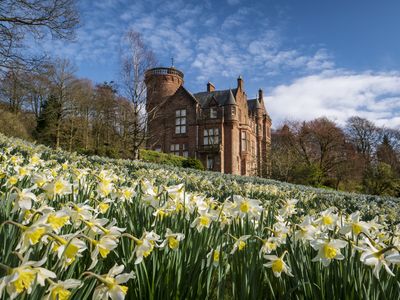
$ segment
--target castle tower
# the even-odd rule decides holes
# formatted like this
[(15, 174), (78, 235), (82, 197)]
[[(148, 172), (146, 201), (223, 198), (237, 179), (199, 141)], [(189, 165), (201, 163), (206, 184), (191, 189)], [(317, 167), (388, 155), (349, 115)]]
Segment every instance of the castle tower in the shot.
[[(148, 148), (152, 149), (159, 144), (165, 133), (160, 130), (160, 126), (164, 121), (162, 118), (162, 110), (164, 105), (168, 100), (168, 98), (174, 94), (183, 83), (184, 74), (173, 67), (168, 68), (160, 67), (147, 70), (145, 74), (145, 82), (147, 91), (146, 110), (148, 115), (147, 120), (147, 128), (148, 136), (146, 144)], [(164, 151), (167, 149), (162, 149), (157, 147), (155, 148)]]
[(147, 100), (146, 104), (147, 112), (150, 113), (158, 106), (164, 103), (168, 97), (172, 96), (183, 83), (184, 74), (180, 71), (173, 67), (169, 68), (160, 67), (147, 70), (145, 74), (145, 82), (147, 90)]

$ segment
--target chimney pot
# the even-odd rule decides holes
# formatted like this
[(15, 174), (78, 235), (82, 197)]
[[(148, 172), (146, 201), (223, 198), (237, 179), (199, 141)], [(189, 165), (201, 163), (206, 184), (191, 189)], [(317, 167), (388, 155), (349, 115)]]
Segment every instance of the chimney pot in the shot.
[(237, 80), (237, 88), (243, 90), (243, 79), (241, 75), (240, 74)]
[(211, 92), (215, 91), (215, 86), (210, 82), (208, 82), (207, 85), (207, 92)]
[(259, 101), (263, 100), (263, 90), (260, 88), (258, 92), (258, 97), (259, 99), (258, 98)]

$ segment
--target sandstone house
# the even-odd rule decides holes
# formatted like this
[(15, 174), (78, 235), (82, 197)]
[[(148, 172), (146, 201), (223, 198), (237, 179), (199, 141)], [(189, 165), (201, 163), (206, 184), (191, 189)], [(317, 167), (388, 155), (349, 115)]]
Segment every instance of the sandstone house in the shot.
[(256, 175), (266, 172), (268, 155), (270, 144), (270, 136), (271, 120), (265, 108), (263, 100), (263, 90), (259, 90), (257, 99), (248, 99), (244, 89), (244, 82), (240, 76), (237, 80), (237, 85), (236, 89), (218, 90), (209, 82), (206, 91), (193, 94), (183, 86), (185, 75), (180, 71), (172, 67), (170, 68), (154, 68), (147, 71), (145, 75), (145, 81), (147, 88), (147, 99), (146, 108), (149, 115), (148, 120), (148, 129), (149, 137), (147, 143), (148, 149), (189, 157), (199, 158), (207, 169), (219, 172), (246, 175)]

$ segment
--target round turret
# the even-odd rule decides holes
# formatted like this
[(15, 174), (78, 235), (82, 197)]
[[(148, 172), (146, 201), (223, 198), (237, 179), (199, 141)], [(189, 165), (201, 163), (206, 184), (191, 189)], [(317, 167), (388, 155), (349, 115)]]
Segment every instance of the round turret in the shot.
[(169, 68), (161, 67), (148, 69), (145, 74), (145, 82), (147, 90), (147, 107), (148, 111), (153, 109), (156, 106), (162, 103), (169, 97), (174, 94), (181, 85), (183, 85), (184, 79), (183, 81), (184, 74), (178, 70), (173, 67)]

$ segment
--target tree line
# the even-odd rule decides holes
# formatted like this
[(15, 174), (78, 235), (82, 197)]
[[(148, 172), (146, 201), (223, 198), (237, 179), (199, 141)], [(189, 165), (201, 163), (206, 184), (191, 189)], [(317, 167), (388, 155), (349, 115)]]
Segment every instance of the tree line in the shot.
[(77, 151), (88, 154), (104, 155), (112, 157), (134, 157), (134, 150), (142, 145), (137, 141), (144, 139), (144, 123), (142, 109), (137, 106), (143, 102), (135, 103), (118, 91), (121, 87), (113, 82), (106, 82), (99, 84), (95, 84), (90, 80), (78, 78), (75, 74), (75, 68), (67, 59), (57, 59), (52, 62), (42, 66), (39, 70), (31, 71), (19, 69), (9, 69), (0, 80), (0, 99), (1, 103), (0, 120), (1, 131), (37, 141), (55, 148), (61, 148), (71, 151)]
[(275, 179), (295, 183), (372, 194), (395, 196), (400, 196), (400, 130), (376, 126), (372, 121), (356, 116), (349, 118), (344, 126), (340, 126), (333, 121), (326, 118), (319, 118), (305, 122), (296, 121), (286, 122), (272, 133), (271, 158), (271, 176)]

